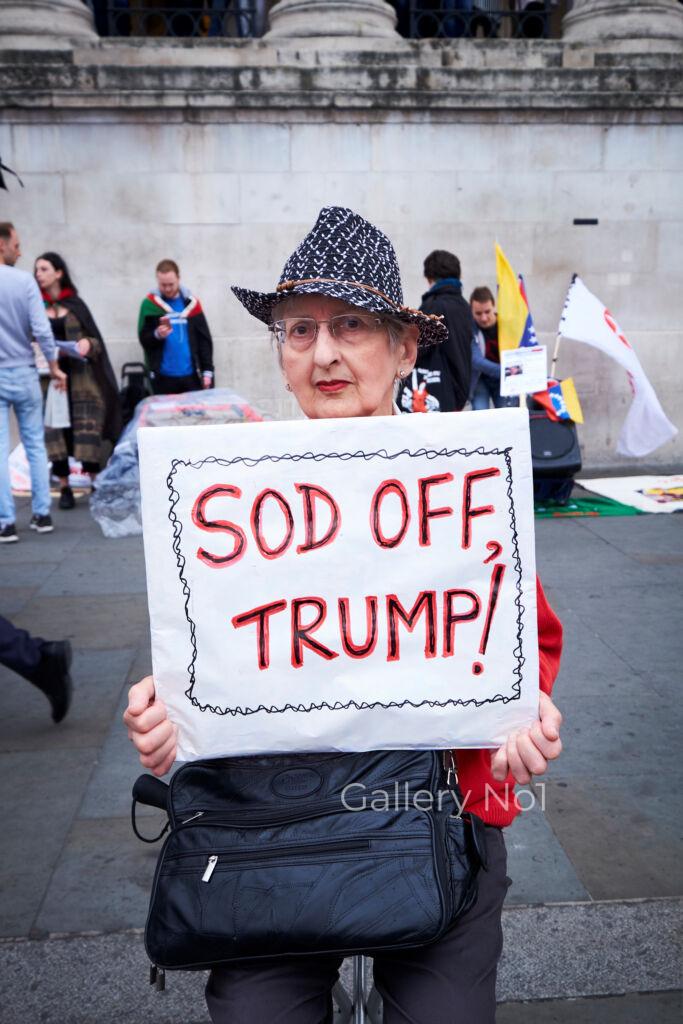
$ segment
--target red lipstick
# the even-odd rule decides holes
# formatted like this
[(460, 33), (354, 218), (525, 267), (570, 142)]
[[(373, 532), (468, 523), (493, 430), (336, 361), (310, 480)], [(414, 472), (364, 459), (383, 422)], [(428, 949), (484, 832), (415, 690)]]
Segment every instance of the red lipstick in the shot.
[(321, 381), (316, 384), (316, 386), (322, 393), (329, 394), (337, 393), (343, 390), (351, 382), (344, 380), (332, 380), (330, 381)]

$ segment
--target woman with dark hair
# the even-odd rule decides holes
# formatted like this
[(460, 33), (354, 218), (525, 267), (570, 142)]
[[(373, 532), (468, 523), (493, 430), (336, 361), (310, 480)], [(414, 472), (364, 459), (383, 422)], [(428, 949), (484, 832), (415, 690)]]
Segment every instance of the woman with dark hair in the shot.
[(46, 427), (46, 444), (54, 475), (60, 479), (59, 509), (72, 509), (76, 503), (69, 482), (69, 454), (79, 460), (93, 480), (100, 469), (100, 451), (103, 438), (115, 444), (121, 429), (118, 389), (103, 339), (89, 309), (78, 294), (65, 261), (57, 253), (46, 252), (36, 260), (34, 272), (46, 306), (46, 310), (57, 343), (75, 343), (68, 355), (66, 347), (61, 349), (59, 363), (61, 369), (67, 374), (70, 418), (71, 427), (63, 429)]

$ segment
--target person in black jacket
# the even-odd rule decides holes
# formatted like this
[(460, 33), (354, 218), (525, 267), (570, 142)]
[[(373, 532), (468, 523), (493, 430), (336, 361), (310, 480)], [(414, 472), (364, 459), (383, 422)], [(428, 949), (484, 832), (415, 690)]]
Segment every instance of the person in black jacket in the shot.
[(156, 267), (157, 289), (147, 295), (141, 305), (138, 322), (138, 336), (144, 351), (153, 389), (156, 394), (175, 394), (212, 387), (214, 382), (213, 345), (207, 321), (198, 298), (190, 293), (180, 282), (180, 271), (174, 260), (164, 259)]
[(448, 332), (448, 339), (443, 344), (419, 351), (417, 362), (411, 374), (401, 386), (397, 400), (400, 412), (445, 412), (462, 410), (468, 398), (471, 373), (471, 344), (474, 331), (474, 325), (470, 308), (462, 293), (460, 261), (456, 255), (444, 250), (435, 250), (427, 256), (424, 262), (424, 274), (430, 286), (429, 290), (423, 295), (420, 310), (425, 313), (443, 316)]

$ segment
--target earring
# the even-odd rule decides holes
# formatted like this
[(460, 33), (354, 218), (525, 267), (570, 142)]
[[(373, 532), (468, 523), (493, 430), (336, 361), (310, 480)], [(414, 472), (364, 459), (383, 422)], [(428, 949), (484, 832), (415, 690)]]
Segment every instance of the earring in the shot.
[(398, 377), (399, 381), (402, 381), (405, 375), (405, 371), (401, 369), (398, 373)]
[(289, 392), (293, 391), (292, 390), (291, 385), (286, 380), (285, 385), (285, 389)]

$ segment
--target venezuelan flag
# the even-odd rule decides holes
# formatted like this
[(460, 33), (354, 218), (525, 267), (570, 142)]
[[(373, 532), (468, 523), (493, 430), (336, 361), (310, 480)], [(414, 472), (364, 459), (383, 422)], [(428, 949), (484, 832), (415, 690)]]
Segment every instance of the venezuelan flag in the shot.
[(534, 393), (533, 399), (545, 409), (554, 420), (571, 420), (577, 423), (583, 423), (584, 419), (575, 386), (572, 377), (561, 381), (550, 378), (548, 382), (547, 391)]
[(522, 281), (515, 274), (501, 247), (496, 243), (495, 249), (496, 257), (496, 269), (498, 289), (497, 301), (498, 323), (498, 342), (499, 350), (515, 349), (521, 346), (536, 345), (537, 341)]

